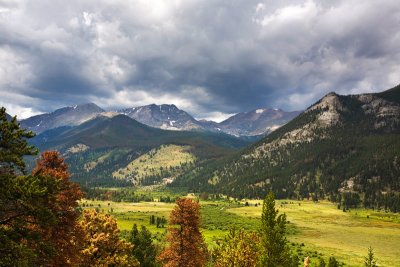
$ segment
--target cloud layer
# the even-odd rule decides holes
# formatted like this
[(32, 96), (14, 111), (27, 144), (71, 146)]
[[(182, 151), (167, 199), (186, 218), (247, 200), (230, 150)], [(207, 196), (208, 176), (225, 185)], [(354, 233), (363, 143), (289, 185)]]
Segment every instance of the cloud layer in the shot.
[(0, 105), (5, 105), (10, 113), (25, 116), (35, 113), (49, 111), (62, 106), (92, 101), (107, 109), (136, 106), (154, 103), (173, 103), (200, 118), (222, 119), (229, 114), (261, 107), (277, 107), (288, 110), (303, 109), (331, 90), (343, 94), (382, 91), (400, 83), (400, 5), (397, 0), (295, 1), (206, 1), (200, 0), (72, 1), (43, 0), (33, 1), (7, 1), (0, 1)]

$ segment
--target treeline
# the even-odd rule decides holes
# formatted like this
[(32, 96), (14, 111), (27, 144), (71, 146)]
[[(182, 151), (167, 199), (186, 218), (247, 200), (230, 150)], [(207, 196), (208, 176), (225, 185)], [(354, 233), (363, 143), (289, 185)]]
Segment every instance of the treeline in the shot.
[(120, 188), (117, 190), (112, 190), (104, 188), (98, 188), (84, 187), (83, 185), (82, 190), (85, 194), (85, 198), (93, 200), (109, 201), (120, 202), (153, 202), (155, 201), (169, 203), (173, 203), (178, 197), (165, 196), (161, 196), (156, 199), (152, 195), (148, 194), (140, 194), (136, 193), (133, 189), (124, 188)]

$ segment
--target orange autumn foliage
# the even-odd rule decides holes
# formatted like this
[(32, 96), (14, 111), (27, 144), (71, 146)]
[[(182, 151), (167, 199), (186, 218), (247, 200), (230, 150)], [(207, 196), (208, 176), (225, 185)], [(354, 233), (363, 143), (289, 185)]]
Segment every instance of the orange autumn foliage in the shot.
[(47, 255), (45, 251), (39, 256), (40, 263), (46, 266), (76, 266), (80, 260), (79, 250), (82, 243), (82, 232), (78, 222), (80, 214), (78, 210), (78, 202), (83, 196), (79, 186), (69, 180), (70, 176), (67, 165), (64, 160), (57, 151), (48, 151), (43, 153), (37, 163), (36, 167), (33, 171), (33, 175), (45, 176), (55, 180), (57, 187), (56, 194), (52, 200), (47, 203), (48, 207), (55, 216), (56, 220), (55, 224), (48, 228), (40, 229), (42, 233), (42, 238), (50, 244), (56, 250), (55, 255)]
[(202, 235), (199, 229), (200, 221), (200, 204), (189, 199), (185, 198), (181, 198), (176, 201), (177, 206), (171, 211), (169, 223), (171, 225), (168, 229), (169, 233), (167, 239), (169, 246), (165, 248), (157, 259), (162, 262), (164, 267), (200, 267), (205, 265), (208, 259), (208, 255), (207, 248)]

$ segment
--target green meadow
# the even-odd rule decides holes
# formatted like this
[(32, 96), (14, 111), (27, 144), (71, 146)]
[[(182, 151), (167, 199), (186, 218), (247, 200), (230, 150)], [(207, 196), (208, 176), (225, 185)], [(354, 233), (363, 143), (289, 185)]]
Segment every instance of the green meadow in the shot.
[[(311, 266), (315, 266), (318, 261), (318, 257), (323, 257), (326, 261), (331, 256), (335, 256), (339, 261), (344, 263), (348, 266), (361, 266), (369, 246), (373, 247), (379, 266), (400, 266), (400, 214), (387, 213), (383, 211), (376, 211), (360, 209), (356, 209), (344, 212), (331, 203), (325, 201), (316, 203), (309, 201), (277, 200), (276, 205), (280, 212), (286, 214), (289, 222), (288, 229), (288, 238), (297, 252), (302, 255), (307, 255), (311, 257), (312, 262)], [(222, 239), (232, 227), (255, 231), (259, 228), (262, 205), (262, 200), (255, 200), (249, 201), (249, 206), (233, 201), (223, 200), (219, 201), (201, 201), (202, 209), (202, 232), (209, 247), (215, 246), (218, 239)], [(166, 232), (166, 227), (158, 228), (154, 225), (150, 225), (150, 215), (167, 218), (174, 205), (173, 203), (150, 202), (130, 203), (103, 201), (82, 200), (81, 204), (110, 213), (117, 219), (119, 227), (122, 232), (131, 230), (133, 224), (144, 225), (151, 230), (157, 240), (161, 241)]]

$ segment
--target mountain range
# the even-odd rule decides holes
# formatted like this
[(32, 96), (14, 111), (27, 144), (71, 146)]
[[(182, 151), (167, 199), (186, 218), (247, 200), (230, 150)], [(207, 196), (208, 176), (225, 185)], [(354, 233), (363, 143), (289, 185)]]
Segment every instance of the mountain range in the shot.
[[(350, 202), (364, 201), (364, 207), (378, 207), (385, 205), (400, 207), (396, 201), (400, 201), (400, 85), (383, 92), (354, 95), (339, 95), (333, 92), (328, 94), (284, 125), (297, 112), (287, 113), (280, 110), (260, 109), (236, 115), (220, 123), (198, 120), (173, 105), (152, 105), (112, 112), (106, 112), (92, 103), (58, 110), (52, 113), (37, 116), (21, 121), (21, 125), (30, 125), (36, 129), (45, 130), (39, 126), (55, 127), (42, 132), (31, 141), (41, 149), (58, 149), (70, 165), (74, 179), (82, 183), (100, 185), (141, 183), (146, 184), (158, 183), (167, 179), (170, 187), (184, 187), (196, 192), (214, 192), (236, 197), (263, 198), (268, 191), (273, 190), (279, 198), (311, 198), (315, 200), (328, 197), (331, 201), (340, 201), (343, 196)], [(257, 134), (260, 128), (272, 132), (252, 144), (234, 136)]]
[[(129, 163), (152, 150), (166, 146), (173, 145), (186, 153), (190, 153), (197, 163), (206, 160), (220, 158), (246, 146), (248, 142), (224, 133), (180, 131), (163, 130), (145, 125), (123, 114), (115, 114), (101, 113), (94, 118), (75, 126), (62, 126), (42, 132), (29, 142), (42, 150), (58, 150), (66, 159), (75, 180), (85, 183), (103, 183), (112, 184), (127, 181), (115, 181), (112, 174), (120, 169), (128, 168)], [(165, 172), (163, 177), (159, 176), (157, 181), (168, 176)], [(187, 163), (182, 162), (176, 168), (183, 166)], [(164, 155), (168, 158), (172, 155)]]
[(203, 120), (197, 120), (189, 114), (173, 105), (157, 105), (153, 104), (139, 107), (118, 110), (115, 112), (107, 112), (93, 103), (89, 103), (58, 109), (53, 112), (34, 116), (20, 121), (22, 126), (39, 134), (47, 130), (63, 126), (77, 126), (104, 113), (111, 115), (124, 114), (136, 120), (141, 123), (152, 127), (166, 130), (185, 131), (202, 131), (221, 132), (236, 136), (261, 136), (267, 134), (283, 125), (300, 113), (298, 112), (287, 112), (275, 109), (259, 109), (248, 112), (239, 113), (220, 123)]
[(237, 154), (196, 168), (178, 177), (171, 186), (186, 186), (195, 191), (218, 192), (237, 197), (263, 197), (269, 190), (273, 190), (279, 198), (310, 198), (316, 199), (327, 196), (333, 201), (341, 197), (341, 193), (353, 194), (359, 200), (360, 193), (364, 195), (365, 206), (373, 206), (388, 200), (384, 198), (400, 191), (400, 85), (381, 93), (343, 96), (331, 92), (288, 123)]

